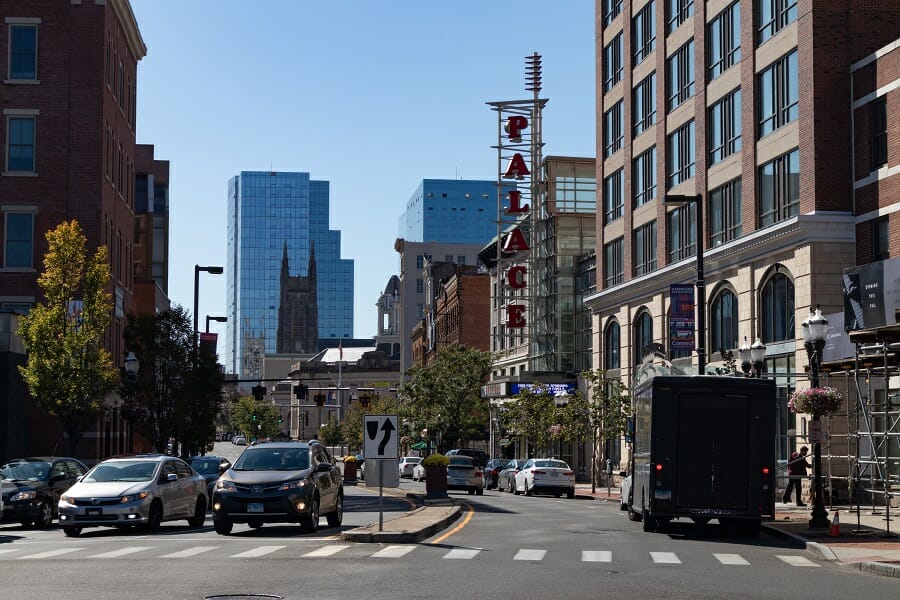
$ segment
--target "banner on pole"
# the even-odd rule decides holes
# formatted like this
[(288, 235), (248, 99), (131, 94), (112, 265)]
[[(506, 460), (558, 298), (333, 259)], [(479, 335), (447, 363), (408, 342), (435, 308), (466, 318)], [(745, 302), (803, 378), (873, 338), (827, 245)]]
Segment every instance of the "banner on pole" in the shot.
[(695, 347), (695, 317), (694, 286), (689, 284), (670, 284), (670, 299), (671, 303), (669, 319), (669, 329), (670, 351), (693, 351)]

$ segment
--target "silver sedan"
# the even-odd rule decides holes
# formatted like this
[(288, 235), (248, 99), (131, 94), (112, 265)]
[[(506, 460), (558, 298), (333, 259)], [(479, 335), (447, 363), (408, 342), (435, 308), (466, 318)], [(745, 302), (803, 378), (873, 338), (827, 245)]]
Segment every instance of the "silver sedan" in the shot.
[(457, 455), (448, 457), (450, 462), (447, 471), (447, 484), (448, 490), (466, 490), (471, 495), (475, 494), (479, 495), (483, 495), (484, 491), (484, 482), (482, 470), (474, 465), (473, 459), (467, 456)]

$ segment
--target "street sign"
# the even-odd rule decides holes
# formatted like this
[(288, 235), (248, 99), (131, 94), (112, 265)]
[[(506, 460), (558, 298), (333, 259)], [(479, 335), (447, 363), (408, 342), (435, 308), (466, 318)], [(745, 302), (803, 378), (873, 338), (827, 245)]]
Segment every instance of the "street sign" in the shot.
[(365, 459), (399, 459), (399, 448), (398, 415), (364, 415), (363, 430), (363, 448)]
[(821, 443), (822, 439), (821, 422), (817, 420), (810, 420), (808, 426), (809, 442), (814, 444)]

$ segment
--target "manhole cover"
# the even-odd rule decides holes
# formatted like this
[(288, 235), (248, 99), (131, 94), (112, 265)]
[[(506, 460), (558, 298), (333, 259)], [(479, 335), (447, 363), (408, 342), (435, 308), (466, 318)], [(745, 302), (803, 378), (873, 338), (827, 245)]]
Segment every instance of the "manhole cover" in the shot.
[(283, 597), (279, 595), (265, 594), (222, 594), (218, 595), (205, 596), (203, 600), (257, 600), (262, 599), (283, 600)]

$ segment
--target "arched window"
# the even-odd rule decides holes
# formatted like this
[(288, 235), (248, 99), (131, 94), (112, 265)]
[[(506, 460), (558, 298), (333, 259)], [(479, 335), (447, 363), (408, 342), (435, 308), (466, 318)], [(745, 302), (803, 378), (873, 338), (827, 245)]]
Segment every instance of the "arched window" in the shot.
[(728, 350), (734, 350), (739, 346), (738, 335), (738, 307), (736, 295), (729, 289), (725, 289), (716, 295), (711, 305), (710, 319), (711, 351)]
[(794, 320), (794, 284), (785, 274), (777, 273), (767, 281), (762, 290), (761, 301), (762, 338), (765, 343), (782, 341), (794, 339), (795, 335)]
[(634, 365), (640, 364), (646, 351), (650, 348), (653, 338), (653, 327), (652, 318), (648, 311), (643, 311), (637, 318), (634, 323)]
[(604, 368), (607, 370), (618, 369), (621, 367), (620, 360), (620, 328), (618, 322), (614, 319), (609, 322), (606, 328), (604, 335)]

